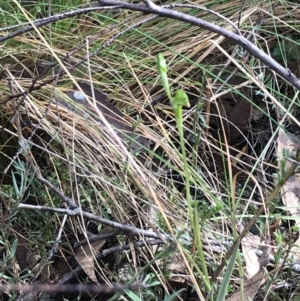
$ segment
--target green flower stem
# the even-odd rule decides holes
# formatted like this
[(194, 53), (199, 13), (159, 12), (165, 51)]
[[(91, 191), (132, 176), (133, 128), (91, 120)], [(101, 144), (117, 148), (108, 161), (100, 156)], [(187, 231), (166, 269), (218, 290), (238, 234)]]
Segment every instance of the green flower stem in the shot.
[[(174, 98), (172, 98), (167, 74), (167, 65), (163, 55), (159, 52), (157, 59), (157, 66), (161, 79), (162, 84), (172, 106), (175, 116), (176, 123), (178, 130), (180, 140), (180, 144), (182, 152), (182, 158), (184, 166), (186, 199), (188, 210), (188, 215), (191, 223), (195, 238), (196, 249), (197, 248), (201, 263), (203, 274), (201, 271), (199, 274), (208, 290), (209, 292), (211, 289), (211, 285), (209, 279), (201, 238), (200, 227), (200, 222), (198, 219), (197, 209), (193, 210), (192, 205), (192, 201), (190, 193), (190, 168), (187, 160), (185, 144), (183, 130), (183, 106), (190, 107), (189, 99), (186, 93), (182, 90), (178, 90)], [(186, 250), (186, 256), (191, 257)], [(201, 270), (198, 268), (199, 272)]]
[(174, 100), (173, 98), (173, 103), (172, 105), (175, 116), (176, 123), (178, 130), (180, 141), (181, 148), (182, 152), (182, 157), (184, 165), (185, 181), (186, 199), (188, 207), (188, 208), (189, 217), (192, 223), (194, 219), (193, 216), (192, 204), (191, 206), (192, 201), (190, 194), (190, 175), (189, 166), (187, 160), (185, 144), (183, 132), (183, 118), (182, 107), (185, 106), (190, 106), (188, 97), (186, 93), (182, 90), (178, 90), (176, 93)]
[(185, 106), (190, 107), (189, 99), (186, 93), (182, 90), (178, 90), (173, 101), (173, 108), (175, 115), (176, 123), (180, 139), (180, 143), (182, 151), (182, 156), (184, 165), (185, 183), (186, 194), (186, 198), (188, 209), (189, 218), (191, 222), (194, 233), (195, 239), (196, 248), (198, 252), (200, 259), (202, 267), (203, 273), (202, 278), (209, 292), (211, 289), (211, 285), (210, 285), (208, 272), (202, 245), (200, 229), (200, 222), (198, 219), (197, 209), (193, 210), (192, 205), (192, 201), (190, 193), (190, 171), (189, 166), (187, 160), (185, 144), (183, 132), (183, 118), (182, 107)]

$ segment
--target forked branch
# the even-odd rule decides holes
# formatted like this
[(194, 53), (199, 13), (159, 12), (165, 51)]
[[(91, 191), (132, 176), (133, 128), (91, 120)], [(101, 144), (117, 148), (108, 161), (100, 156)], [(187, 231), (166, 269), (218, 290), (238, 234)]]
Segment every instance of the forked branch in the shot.
[(219, 34), (231, 40), (242, 47), (245, 50), (258, 59), (283, 78), (289, 83), (300, 91), (300, 80), (288, 69), (284, 67), (255, 45), (244, 37), (219, 26), (196, 17), (168, 8), (165, 6), (159, 6), (155, 4), (150, 0), (142, 1), (147, 5), (142, 5), (130, 3), (125, 2), (116, 0), (98, 0), (101, 7), (106, 6), (112, 7), (116, 6), (119, 8), (142, 12), (147, 13), (155, 14), (160, 16), (178, 20), (184, 22), (192, 24)]

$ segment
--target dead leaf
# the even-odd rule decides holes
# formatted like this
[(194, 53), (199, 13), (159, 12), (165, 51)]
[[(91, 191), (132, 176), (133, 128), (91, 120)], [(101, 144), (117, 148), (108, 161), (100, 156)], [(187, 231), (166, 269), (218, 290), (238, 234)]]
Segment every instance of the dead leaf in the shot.
[[(295, 173), (297, 174), (292, 175), (283, 186), (281, 190), (282, 200), (284, 204), (287, 208), (291, 216), (295, 217), (296, 226), (300, 229), (300, 223), (299, 219), (300, 215), (300, 173)], [(292, 157), (296, 155), (296, 150), (299, 146), (300, 140), (300, 136), (295, 136), (285, 132), (284, 130), (280, 129), (278, 136), (278, 150), (277, 150), (279, 162), (281, 160), (285, 160), (285, 168), (286, 172), (291, 166), (293, 163), (285, 159), (284, 153)], [(295, 242), (295, 247), (292, 248), (291, 251), (295, 257), (295, 259), (300, 259), (300, 238)]]
[(20, 271), (23, 272), (28, 270), (30, 266), (30, 265), (27, 259), (28, 257), (28, 253), (26, 245), (26, 240), (22, 234), (22, 230), (20, 226), (17, 224), (14, 226), (16, 235), (18, 239), (18, 245), (16, 251), (16, 258), (18, 263), (20, 267)]
[(257, 273), (250, 279), (246, 281), (245, 282), (243, 291), (240, 290), (240, 289), (236, 291), (233, 295), (226, 299), (226, 301), (232, 301), (249, 300), (253, 300), (261, 286), (265, 281), (266, 275), (265, 268), (267, 265), (269, 261), (269, 256), (271, 248), (270, 247), (270, 238), (268, 237), (266, 241), (266, 243), (267, 247), (264, 248), (262, 256), (258, 259), (259, 265), (259, 269)]
[[(102, 248), (106, 241), (105, 239), (101, 239), (103, 240), (99, 240), (92, 243), (88, 243), (83, 246), (81, 246), (76, 250), (75, 257), (78, 263), (82, 268), (89, 278), (96, 283), (98, 283), (98, 281), (96, 275), (95, 276), (94, 261), (95, 257), (99, 250)], [(112, 231), (112, 227), (106, 227), (100, 231), (99, 234), (103, 234)]]
[[(119, 111), (114, 105), (107, 101), (107, 96), (102, 92), (98, 89), (94, 88), (92, 89), (90, 85), (86, 83), (82, 82), (78, 82), (78, 84), (84, 93), (81, 92), (74, 86), (72, 91), (66, 93), (75, 103), (68, 102), (64, 99), (60, 98), (58, 99), (58, 103), (79, 115), (84, 115), (85, 118), (90, 119), (92, 118), (96, 120), (102, 125), (101, 119), (97, 116), (96, 110), (89, 104), (94, 102), (93, 99), (93, 94), (95, 97), (97, 107), (105, 117), (110, 124), (115, 130), (122, 140), (127, 143), (131, 147), (133, 151), (142, 150), (143, 146), (148, 147), (151, 141), (140, 134), (136, 134), (133, 130), (132, 126), (128, 125), (125, 119), (126, 116)], [(85, 112), (76, 107), (76, 103), (80, 104), (91, 111), (91, 115), (82, 113)], [(89, 98), (90, 102), (88, 101), (87, 97)]]
[[(230, 73), (229, 69), (229, 73), (222, 74), (221, 78), (232, 88), (227, 90), (228, 92), (219, 97), (217, 114), (221, 115), (220, 117), (223, 124), (228, 143), (232, 142), (239, 138), (243, 132), (247, 129), (247, 126), (251, 118), (252, 105), (250, 101), (252, 99), (251, 94), (251, 88), (249, 88), (249, 84), (251, 84), (251, 81), (245, 81), (245, 78), (234, 70)], [(236, 103), (230, 110), (230, 106), (227, 101), (233, 99), (237, 99)], [(219, 85), (223, 85), (223, 81), (220, 81)], [(235, 92), (240, 90), (240, 93)]]
[(259, 259), (256, 254), (256, 250), (260, 244), (260, 240), (259, 236), (250, 233), (244, 237), (241, 242), (242, 250), (243, 253), (246, 266), (246, 270), (247, 278), (250, 279), (255, 276), (258, 272), (260, 268)]
[(227, 115), (227, 119), (223, 120), (223, 123), (226, 136), (227, 136), (228, 142), (231, 142), (237, 139), (241, 136), (242, 132), (246, 130), (250, 119), (252, 106), (250, 102), (251, 101), (249, 101), (243, 98), (241, 96), (235, 106), (231, 109)]

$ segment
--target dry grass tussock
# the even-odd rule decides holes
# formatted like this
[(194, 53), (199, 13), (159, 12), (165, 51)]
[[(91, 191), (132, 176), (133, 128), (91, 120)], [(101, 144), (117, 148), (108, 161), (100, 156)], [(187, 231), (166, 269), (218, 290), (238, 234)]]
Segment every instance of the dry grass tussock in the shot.
[[(1, 170), (8, 172), (3, 175), (3, 183), (13, 186), (12, 171), (17, 175), (18, 166), (24, 161), (25, 167), (22, 177), (26, 176), (27, 182), (21, 193), (9, 196), (18, 204), (25, 203), (62, 208), (62, 202), (51, 190), (34, 179), (29, 183), (30, 174), (36, 169), (55, 186), (85, 210), (99, 216), (142, 229), (151, 228), (160, 233), (173, 234), (189, 221), (184, 184), (184, 167), (181, 155), (174, 114), (165, 96), (155, 107), (144, 111), (146, 107), (162, 93), (156, 66), (156, 56), (160, 51), (166, 58), (171, 86), (174, 90), (178, 87), (188, 92), (192, 107), (184, 110), (184, 127), (191, 181), (192, 199), (205, 203), (209, 207), (220, 203), (223, 209), (217, 216), (205, 219), (205, 212), (198, 209), (203, 220), (201, 231), (202, 244), (209, 246), (212, 240), (226, 240), (232, 237), (232, 214), (231, 201), (235, 193), (240, 207), (239, 216), (250, 214), (247, 209), (256, 205), (247, 201), (257, 194), (259, 200), (265, 199), (273, 188), (271, 173), (278, 171), (274, 150), (275, 140), (275, 127), (287, 111), (286, 99), (280, 101), (279, 97), (290, 92), (290, 88), (284, 85), (280, 79), (262, 67), (259, 63), (223, 37), (203, 29), (166, 18), (156, 18), (120, 36), (109, 45), (105, 44), (128, 27), (150, 16), (122, 10), (103, 14), (96, 12), (67, 19), (38, 29), (44, 40), (34, 31), (19, 36), (6, 42), (3, 49), (3, 69), (0, 85), (1, 99), (5, 100), (9, 95), (22, 93), (32, 87), (32, 79), (41, 74), (50, 63), (55, 54), (66, 69), (84, 60), (75, 70), (61, 78), (48, 83), (40, 89), (2, 103), (1, 108), (2, 136), (1, 143)], [(275, 35), (298, 35), (299, 9), (292, 3), (272, 7), (268, 1), (246, 2), (240, 17), (240, 1), (225, 1), (209, 7), (237, 25), (240, 18), (240, 32), (271, 55), (278, 42)], [(264, 123), (252, 121), (253, 131), (248, 129), (244, 140), (247, 151), (241, 152), (239, 145), (222, 143), (203, 124), (209, 118), (213, 124), (216, 113), (207, 109), (209, 100), (225, 98), (233, 91), (236, 95), (251, 84), (254, 95), (263, 95), (260, 99), (249, 99), (276, 122), (270, 122), (267, 130)], [(131, 151), (112, 127), (99, 124), (100, 112), (75, 103), (76, 113), (56, 102), (61, 98), (71, 102), (64, 94), (72, 89), (74, 82), (83, 81), (90, 82), (108, 96), (108, 100), (112, 103), (125, 115), (124, 120), (130, 127), (137, 127), (134, 133), (152, 141), (150, 147), (144, 147), (138, 154)], [(86, 220), (80, 217), (68, 218), (62, 238), (66, 244), (59, 251), (63, 257), (73, 256), (72, 244), (88, 230)], [(233, 169), (226, 175), (220, 164), (216, 161), (215, 153), (220, 154), (225, 166), (247, 170), (253, 183), (247, 196), (242, 188), (245, 182), (232, 181)], [(233, 30), (228, 22), (211, 13), (190, 8), (177, 8), (193, 15)], [(28, 241), (28, 248), (33, 246), (37, 235), (16, 214), (9, 225), (13, 229), (13, 222), (20, 224)], [(62, 223), (62, 216), (53, 214), (49, 218), (53, 223), (46, 235), (49, 240)], [(207, 262), (216, 267), (223, 256), (206, 247)], [(133, 252), (126, 261), (133, 260), (132, 267), (137, 271), (141, 264)], [(51, 78), (57, 69), (52, 69), (37, 81), (37, 85)], [(152, 270), (157, 276), (164, 275), (159, 265), (152, 265)], [(239, 74), (238, 80), (232, 82), (226, 79), (229, 74)], [(205, 5), (207, 1), (185, 1), (192, 5)], [(147, 261), (153, 249), (148, 249), (142, 256)], [(288, 67), (294, 72), (300, 74), (298, 64)], [(28, 6), (28, 17), (33, 19), (35, 11)], [(107, 282), (119, 278), (107, 272)], [(46, 257), (47, 253), (43, 249), (38, 256)], [(26, 22), (25, 16), (19, 14), (20, 21)], [(7, 14), (7, 26), (13, 24)], [(193, 237), (188, 223), (187, 233)], [(194, 254), (195, 264), (201, 260)], [(123, 237), (118, 240), (123, 243), (127, 240)], [(263, 81), (256, 80), (259, 73)], [(267, 96), (270, 101), (260, 101)], [(233, 160), (225, 160), (228, 154)], [(62, 59), (72, 53), (66, 61)]]

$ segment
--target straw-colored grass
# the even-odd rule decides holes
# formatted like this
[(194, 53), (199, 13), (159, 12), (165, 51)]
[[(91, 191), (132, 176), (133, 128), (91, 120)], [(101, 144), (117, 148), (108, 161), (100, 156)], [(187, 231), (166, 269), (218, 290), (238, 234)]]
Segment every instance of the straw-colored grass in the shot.
[[(253, 195), (259, 195), (259, 201), (266, 199), (274, 187), (270, 180), (273, 172), (279, 172), (276, 160), (276, 127), (285, 124), (298, 114), (298, 103), (290, 104), (296, 92), (274, 74), (262, 68), (259, 61), (250, 57), (230, 41), (214, 33), (172, 19), (156, 18), (125, 33), (100, 50), (105, 43), (130, 26), (150, 17), (136, 12), (122, 11), (112, 12), (96, 11), (50, 24), (6, 41), (2, 46), (0, 93), (2, 101), (1, 109), (2, 131), (0, 161), (2, 170), (7, 171), (0, 194), (13, 209), (2, 233), (10, 231), (15, 236), (15, 223), (19, 224), (27, 241), (28, 252), (37, 253), (39, 258), (46, 259), (61, 224), (63, 231), (58, 255), (67, 261), (74, 257), (73, 245), (82, 233), (86, 234), (89, 229), (86, 220), (80, 216), (68, 218), (65, 225), (61, 215), (54, 213), (16, 211), (18, 204), (33, 204), (52, 207), (64, 207), (62, 200), (52, 191), (30, 175), (36, 168), (52, 184), (84, 210), (109, 220), (143, 229), (152, 229), (158, 233), (166, 233), (176, 238), (189, 238), (195, 242), (182, 248), (189, 266), (179, 272), (196, 287), (200, 300), (208, 296), (211, 287), (211, 300), (215, 300), (223, 273), (217, 283), (202, 279), (203, 263), (195, 237), (195, 221), (189, 219), (183, 181), (185, 175), (174, 114), (166, 98), (152, 109), (144, 110), (162, 91), (155, 59), (160, 51), (166, 58), (170, 83), (174, 93), (178, 87), (189, 93), (192, 106), (184, 111), (184, 126), (191, 184), (191, 196), (198, 215), (199, 229), (207, 269), (211, 274), (222, 260), (225, 252), (214, 252), (211, 243), (217, 241), (222, 245), (233, 240), (233, 226), (236, 221), (247, 222), (257, 209), (257, 203), (249, 201)], [(212, 153), (228, 154), (228, 147), (211, 136), (203, 123), (208, 114), (213, 118), (212, 113), (206, 110), (209, 101), (215, 94), (233, 91), (251, 82), (255, 87), (256, 94), (268, 95), (268, 101), (253, 104), (261, 107), (271, 124), (254, 127), (245, 139), (248, 149), (240, 161), (256, 181), (247, 198), (244, 183), (236, 183), (213, 159)], [(129, 126), (136, 122), (134, 118), (139, 117), (137, 133), (153, 141), (150, 148), (136, 155), (129, 151), (113, 130), (83, 116), (89, 109), (78, 106), (80, 115), (58, 105), (56, 99), (72, 88), (74, 81), (87, 80), (108, 95), (109, 101), (125, 114)], [(296, 4), (283, 1), (273, 8), (271, 2), (262, 1), (246, 1), (241, 14), (240, 31), (260, 48), (269, 53), (288, 35), (292, 37), (299, 34), (299, 9)], [(51, 63), (54, 53), (61, 61), (69, 52), (73, 52), (65, 64), (66, 68), (85, 60), (76, 70), (26, 95), (3, 103), (7, 96), (24, 92), (31, 87), (33, 78)], [(15, 5), (2, 7), (1, 37), (8, 33), (6, 27), (40, 17), (33, 5), (26, 6), (26, 15)], [(222, 1), (218, 3), (194, 0), (184, 2), (191, 5), (205, 5), (238, 25), (241, 1)], [(138, 250), (131, 242), (131, 253), (125, 256), (118, 264), (131, 267), (135, 274), (158, 253), (152, 248)], [(168, 274), (177, 271), (164, 271), (163, 263), (157, 261), (144, 271), (160, 282), (162, 290), (173, 292), (168, 285)], [(229, 23), (208, 12), (191, 8), (175, 8), (182, 11), (233, 30)], [(83, 6), (83, 3), (52, 1), (50, 8), (53, 14)], [(229, 73), (243, 74), (243, 82), (221, 85), (217, 78)], [(107, 268), (103, 282), (122, 282), (116, 268), (106, 262)], [(299, 70), (298, 62), (291, 62), (282, 49), (282, 62), (297, 74)], [(17, 180), (24, 179), (26, 186), (18, 194), (12, 179), (14, 170)], [(119, 236), (110, 246), (128, 242), (125, 236)], [(47, 75), (37, 81), (38, 85), (51, 78), (54, 73), (52, 69)], [(268, 127), (269, 142), (263, 139), (260, 133), (266, 131)], [(42, 13), (47, 16), (48, 6), (41, 4)], [(265, 235), (264, 223), (260, 221), (261, 237)], [(148, 299), (140, 293), (141, 300), (159, 300), (154, 297)], [(17, 280), (18, 269), (9, 276)], [(242, 263), (237, 261), (235, 270), (242, 269)], [(265, 213), (272, 218), (275, 208)], [(280, 119), (287, 112), (288, 117), (285, 122)], [(17, 118), (10, 119), (17, 109)], [(237, 204), (232, 203), (235, 191)], [(262, 80), (258, 81), (256, 76), (260, 73)], [(290, 42), (299, 47), (299, 41)], [(28, 145), (22, 149), (25, 138)]]

